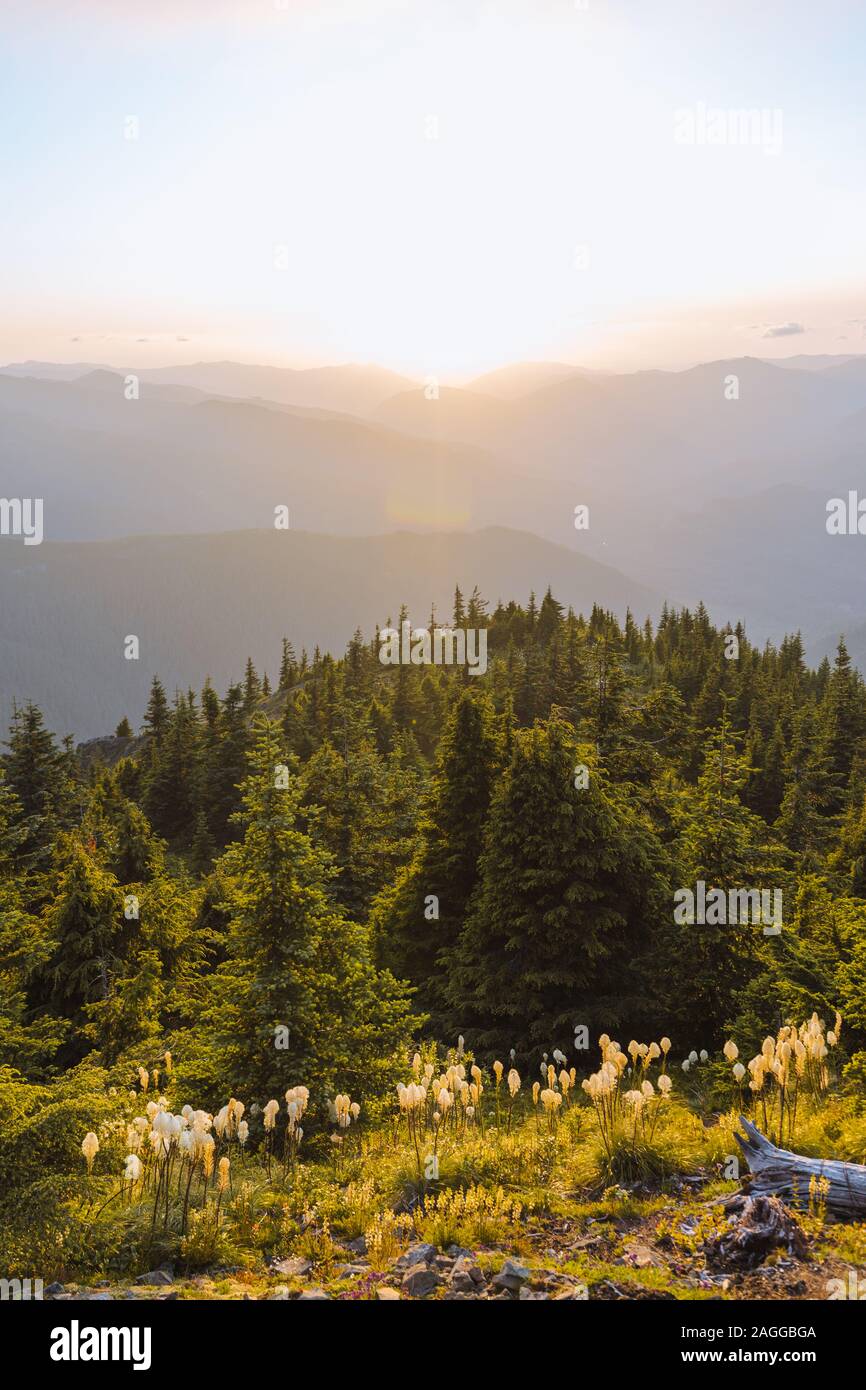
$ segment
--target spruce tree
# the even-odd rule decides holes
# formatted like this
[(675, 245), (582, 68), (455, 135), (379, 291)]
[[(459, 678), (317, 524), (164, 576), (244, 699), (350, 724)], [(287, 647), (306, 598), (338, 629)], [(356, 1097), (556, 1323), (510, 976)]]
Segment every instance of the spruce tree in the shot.
[[(243, 1091), (260, 1102), (281, 1097), (287, 1086), (303, 1081), (320, 1095), (341, 1088), (360, 1096), (383, 1091), (393, 1082), (395, 1049), (405, 1041), (408, 1019), (404, 992), (388, 974), (373, 969), (365, 930), (341, 916), (328, 890), (334, 872), (329, 858), (298, 825), (302, 788), (294, 767), (286, 787), (276, 769), (288, 765), (275, 725), (263, 722), (250, 757), (250, 773), (243, 785), (240, 819), (244, 837), (226, 852), (218, 867), (227, 884), (231, 922), (230, 957), (211, 980), (210, 1005), (205, 1008), (206, 1058), (202, 1063), (218, 1087)], [(280, 1029), (288, 1029), (288, 1047), (275, 1045)]]
[(496, 774), (499, 750), (493, 711), (485, 694), (462, 693), (451, 713), (439, 749), (437, 770), (420, 828), (421, 844), (414, 858), (401, 875), (391, 899), (382, 906), (376, 923), (381, 952), (397, 976), (408, 979), (416, 986), (418, 1007), (431, 1015), (431, 1029), (442, 1031), (446, 1012), (445, 987), (470, 900), (477, 883), (483, 831)]
[(143, 733), (152, 738), (156, 745), (160, 743), (169, 721), (169, 707), (164, 688), (158, 677), (154, 676), (152, 681), (148, 704), (146, 709), (143, 727)]
[[(731, 890), (773, 890), (784, 881), (779, 862), (779, 850), (760, 818), (743, 803), (742, 796), (751, 772), (738, 747), (725, 715), (708, 743), (697, 788), (684, 794), (679, 812), (681, 831), (679, 848), (685, 876), (680, 887), (698, 893), (697, 883), (703, 882), (707, 894), (720, 889), (728, 904)], [(703, 1025), (707, 1036), (717, 1036), (732, 1012), (736, 996), (753, 972), (762, 936), (762, 926), (752, 921), (731, 920), (727, 909), (720, 921), (687, 921), (679, 927), (678, 949), (688, 969), (692, 1026)]]
[(849, 778), (855, 749), (866, 728), (863, 685), (861, 679), (853, 669), (844, 639), (840, 639), (822, 713), (822, 751), (826, 761), (830, 779), (828, 811), (833, 815), (844, 811)]
[[(593, 1029), (621, 1023), (637, 1027), (647, 1019), (640, 996), (647, 986), (639, 971), (643, 933), (653, 933), (668, 900), (660, 848), (645, 823), (633, 816), (565, 721), (554, 719), (516, 734), (512, 762), (494, 790), (481, 865), (481, 881), (461, 937), (447, 989), (455, 1019), (463, 1019), (463, 1031), (472, 1047), (539, 1052), (568, 1042), (576, 1021)], [(590, 769), (588, 782), (575, 770), (582, 764)]]
[(112, 976), (118, 957), (119, 936), (123, 919), (122, 898), (117, 881), (100, 863), (90, 848), (71, 835), (62, 835), (57, 853), (63, 866), (59, 874), (56, 890), (44, 915), (46, 931), (51, 947), (50, 955), (35, 982), (35, 998), (56, 1014), (82, 1023), (84, 1005), (109, 996)]
[(44, 863), (51, 840), (67, 818), (69, 798), (63, 794), (67, 791), (68, 770), (64, 756), (58, 748), (52, 735), (45, 727), (41, 711), (30, 702), (14, 709), (8, 742), (9, 754), (6, 760), (6, 776), (9, 789), (16, 800), (24, 834), (19, 838), (18, 855), (35, 867)]

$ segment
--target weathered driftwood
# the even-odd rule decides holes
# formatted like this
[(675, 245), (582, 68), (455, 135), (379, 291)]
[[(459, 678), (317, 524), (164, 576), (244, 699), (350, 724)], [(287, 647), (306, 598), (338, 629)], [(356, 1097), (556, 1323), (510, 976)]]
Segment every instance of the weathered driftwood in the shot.
[(792, 1207), (808, 1207), (811, 1178), (826, 1179), (829, 1186), (824, 1199), (828, 1211), (838, 1218), (866, 1220), (866, 1166), (842, 1161), (808, 1158), (776, 1147), (744, 1116), (739, 1117), (746, 1136), (735, 1134), (750, 1168), (749, 1194), (753, 1196), (779, 1195)]

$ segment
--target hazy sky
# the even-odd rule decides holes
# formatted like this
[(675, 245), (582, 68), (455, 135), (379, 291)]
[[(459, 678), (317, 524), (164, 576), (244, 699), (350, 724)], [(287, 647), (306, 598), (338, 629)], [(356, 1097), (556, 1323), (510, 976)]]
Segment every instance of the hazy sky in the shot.
[[(0, 27), (2, 361), (31, 357), (146, 365), (228, 356), (298, 365), (360, 360), (449, 377), (520, 359), (556, 359), (602, 366), (670, 365), (712, 356), (866, 351), (866, 98), (866, 3), (855, 0), (601, 0), (385, 0), (2, 0)], [(743, 143), (734, 112), (764, 112), (751, 143)], [(706, 143), (709, 120), (725, 143)]]

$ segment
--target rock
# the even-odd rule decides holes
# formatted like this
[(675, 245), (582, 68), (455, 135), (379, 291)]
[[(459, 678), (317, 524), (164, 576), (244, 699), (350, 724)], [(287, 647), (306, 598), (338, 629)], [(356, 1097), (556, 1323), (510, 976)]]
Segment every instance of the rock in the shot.
[(284, 1277), (304, 1277), (312, 1271), (313, 1266), (310, 1260), (300, 1257), (290, 1257), (276, 1261), (271, 1267), (273, 1272)]
[(530, 1278), (530, 1269), (512, 1260), (506, 1260), (499, 1272), (495, 1275), (492, 1282), (495, 1287), (504, 1289), (510, 1292), (518, 1292), (522, 1284)]
[(634, 1242), (627, 1244), (624, 1248), (625, 1262), (636, 1268), (664, 1267), (665, 1263), (662, 1257), (645, 1244)]
[(112, 1294), (108, 1292), (96, 1292), (87, 1295), (87, 1301), (112, 1301)]
[(550, 1296), (547, 1292), (541, 1291), (534, 1291), (524, 1285), (520, 1287), (519, 1296), (520, 1301), (548, 1301)]
[(314, 1287), (303, 1291), (300, 1295), (298, 1301), (325, 1301), (330, 1300), (331, 1296), (321, 1288)]
[(433, 1270), (418, 1264), (405, 1274), (402, 1281), (402, 1290), (412, 1297), (426, 1297), (440, 1285), (441, 1281), (440, 1276)]
[(383, 1285), (378, 1287), (376, 1291), (376, 1296), (379, 1301), (401, 1301), (401, 1296), (400, 1291), (392, 1287)]
[(358, 1237), (345, 1243), (345, 1249), (354, 1254), (359, 1255), (367, 1255), (367, 1245), (365, 1236), (363, 1234)]
[(476, 1286), (472, 1280), (468, 1273), (460, 1272), (453, 1274), (450, 1280), (450, 1287), (454, 1292), (471, 1293), (476, 1292)]
[(54, 1297), (65, 1292), (65, 1286), (61, 1283), (55, 1281), (47, 1286), (44, 1290), (44, 1295), (50, 1297)]
[(453, 1260), (458, 1260), (465, 1259), (474, 1260), (474, 1252), (468, 1249), (453, 1244), (447, 1248), (447, 1255)]
[(594, 1295), (597, 1299), (608, 1301), (675, 1301), (676, 1296), (669, 1292), (646, 1288), (632, 1284), (621, 1286), (609, 1280), (604, 1280), (597, 1285), (593, 1285)]
[(163, 1266), (158, 1269), (148, 1272), (137, 1277), (135, 1282), (140, 1285), (151, 1285), (162, 1286), (172, 1284), (174, 1280), (173, 1272), (170, 1267)]
[(468, 1254), (462, 1256), (456, 1260), (451, 1270), (450, 1281), (451, 1288), (463, 1292), (474, 1292), (484, 1284), (484, 1277), (480, 1268), (475, 1264), (472, 1255)]
[(433, 1260), (436, 1255), (436, 1248), (430, 1243), (418, 1243), (411, 1246), (400, 1258), (397, 1264), (407, 1269), (416, 1265), (428, 1263)]
[(352, 1278), (369, 1275), (369, 1269), (365, 1266), (354, 1264), (344, 1264), (335, 1267), (335, 1274), (340, 1278)]
[(276, 1287), (267, 1294), (267, 1301), (286, 1301), (290, 1298), (288, 1287), (284, 1285)]
[(554, 1301), (588, 1301), (588, 1288), (584, 1285), (578, 1284), (566, 1288), (558, 1293), (554, 1297)]

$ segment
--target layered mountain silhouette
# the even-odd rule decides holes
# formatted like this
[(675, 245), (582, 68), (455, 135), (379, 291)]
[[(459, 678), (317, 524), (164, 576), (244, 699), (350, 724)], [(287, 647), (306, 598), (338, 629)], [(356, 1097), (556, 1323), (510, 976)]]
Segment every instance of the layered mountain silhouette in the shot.
[[(459, 579), (506, 598), (551, 583), (562, 601), (613, 603), (643, 593), (678, 604), (704, 601), (718, 620), (743, 618), (757, 640), (800, 628), (813, 655), (831, 646), (841, 632), (866, 633), (866, 536), (828, 536), (826, 502), (861, 487), (866, 428), (866, 356), (800, 357), (776, 361), (742, 358), (667, 372), (597, 373), (560, 363), (516, 364), (457, 387), (417, 382), (377, 367), (353, 366), (297, 370), (221, 362), (127, 372), (94, 364), (19, 363), (0, 370), (0, 497), (43, 497), (46, 544), (26, 549), (18, 537), (0, 537), (2, 697), (50, 694), (62, 723), (101, 732), (125, 689), (106, 674), (105, 714), (50, 690), (58, 669), (49, 653), (40, 668), (34, 603), (49, 606), (51, 585), (74, 587), (58, 601), (72, 650), (87, 649), (94, 612), (108, 612), (129, 632), (109, 576), (136, 561), (143, 602), (158, 586), (159, 556), (196, 556), (183, 582), (192, 594), (219, 581), (219, 554), (243, 543), (215, 533), (257, 532), (242, 560), (270, 606), (277, 598), (255, 555), (304, 555), (305, 601), (298, 640), (345, 640), (356, 622), (369, 631), (389, 598), (365, 572), (392, 543), (406, 560), (404, 586), (391, 593), (392, 604), (413, 596), (415, 555), (400, 532), (418, 533), (418, 557), (464, 545), (467, 564), (420, 575), (423, 605)], [(490, 528), (505, 528), (514, 579), (489, 567)], [(288, 507), (294, 546), (275, 551), (263, 539), (280, 507)], [(202, 646), (188, 667), (149, 664), (193, 682), (216, 663)], [(346, 591), (335, 594), (332, 626), (324, 598), (332, 589), (327, 563), (333, 562)], [(574, 529), (575, 507), (589, 507), (589, 529)], [(65, 542), (120, 542), (124, 545), (68, 547)], [(866, 636), (851, 643), (866, 663)], [(224, 646), (233, 661), (239, 649), (234, 637)], [(467, 560), (477, 550), (477, 573)]]
[[(444, 623), (450, 618), (455, 582), (469, 594), (476, 585), (491, 603), (543, 594), (549, 584), (560, 601), (588, 614), (596, 602), (623, 616), (628, 606), (640, 619), (658, 610), (660, 596), (613, 569), (527, 533), (491, 528), (476, 532), (421, 534), (402, 532), (362, 538), (269, 530), (203, 535), (147, 536), (108, 542), (44, 544), (40, 547), (0, 545), (0, 589), (4, 596), (0, 634), (0, 701), (5, 718), (14, 699), (40, 703), (51, 726), (85, 738), (110, 731), (124, 714), (140, 721), (153, 672), (158, 672), (169, 689), (198, 688), (209, 673), (219, 689), (243, 674), (238, 664), (249, 653), (260, 670), (277, 670), (281, 638), (287, 635), (296, 646), (341, 652), (357, 627), (369, 638), (407, 603), (413, 623), (426, 625), (433, 604)], [(125, 638), (139, 637), (140, 659), (124, 658)]]

